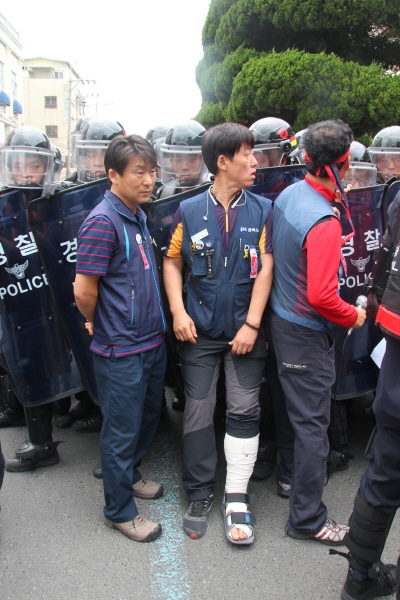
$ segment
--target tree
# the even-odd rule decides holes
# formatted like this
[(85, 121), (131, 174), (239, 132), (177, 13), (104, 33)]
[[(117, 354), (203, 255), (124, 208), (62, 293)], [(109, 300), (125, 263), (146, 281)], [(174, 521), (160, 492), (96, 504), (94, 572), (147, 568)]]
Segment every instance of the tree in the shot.
[(280, 116), (294, 125), (296, 131), (321, 118), (341, 118), (347, 121), (357, 133), (373, 132), (382, 127), (398, 122), (400, 117), (398, 106), (400, 78), (384, 74), (386, 68), (400, 68), (400, 0), (212, 0), (203, 31), (204, 56), (197, 68), (196, 75), (203, 97), (202, 108), (197, 117), (206, 127), (224, 120), (232, 120), (248, 124), (264, 116)]

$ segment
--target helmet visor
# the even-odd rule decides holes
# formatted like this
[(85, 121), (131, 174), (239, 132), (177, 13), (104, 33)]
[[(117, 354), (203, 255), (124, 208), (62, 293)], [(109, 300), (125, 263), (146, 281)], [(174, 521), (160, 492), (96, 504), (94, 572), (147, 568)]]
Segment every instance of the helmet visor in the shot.
[(264, 144), (256, 145), (253, 150), (254, 157), (256, 158), (258, 164), (257, 168), (265, 168), (279, 166), (281, 165), (283, 156), (285, 154), (282, 148), (277, 144), (270, 143), (268, 144)]
[(343, 182), (344, 185), (347, 186), (351, 185), (352, 189), (357, 188), (364, 187), (368, 187), (376, 185), (377, 179), (377, 168), (374, 166), (367, 163), (352, 163), (349, 170), (345, 175)]
[(161, 174), (161, 178), (164, 184), (168, 184), (175, 182), (177, 187), (185, 188), (194, 187), (206, 181), (208, 172), (202, 156), (201, 147), (193, 147), (162, 144), (160, 148)]
[(378, 173), (386, 180), (393, 176), (400, 177), (400, 148), (378, 148), (370, 147), (369, 150), (373, 164), (376, 165)]
[(81, 133), (80, 131), (75, 131), (71, 133), (71, 165), (72, 167), (76, 167), (76, 145), (78, 140), (79, 140)]
[(3, 146), (0, 151), (0, 159), (1, 181), (4, 186), (13, 187), (43, 187), (45, 183), (49, 183), (53, 181), (54, 167), (54, 153), (50, 150), (38, 148), (30, 148), (25, 146), (17, 147)]
[(104, 164), (104, 158), (106, 150), (110, 142), (108, 141), (78, 140), (76, 144), (76, 156), (77, 178), (80, 182), (85, 183), (97, 180), (106, 177), (106, 174)]

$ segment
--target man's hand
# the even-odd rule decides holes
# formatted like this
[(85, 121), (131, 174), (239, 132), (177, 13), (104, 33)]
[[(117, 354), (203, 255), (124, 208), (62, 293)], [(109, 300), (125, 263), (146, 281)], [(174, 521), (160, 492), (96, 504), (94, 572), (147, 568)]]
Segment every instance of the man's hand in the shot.
[(253, 348), (257, 338), (258, 332), (252, 329), (246, 325), (243, 325), (239, 330), (236, 335), (234, 339), (228, 344), (232, 346), (232, 354), (241, 355), (251, 352)]
[(93, 323), (89, 321), (86, 321), (85, 323), (85, 327), (87, 330), (89, 335), (92, 336), (93, 336)]
[(356, 309), (358, 313), (357, 319), (354, 324), (353, 327), (356, 329), (361, 327), (364, 323), (366, 319), (366, 310), (362, 308), (359, 306), (355, 306)]
[(173, 316), (173, 325), (174, 333), (176, 337), (179, 341), (189, 341), (195, 345), (197, 334), (195, 325), (193, 321), (186, 311), (183, 310)]

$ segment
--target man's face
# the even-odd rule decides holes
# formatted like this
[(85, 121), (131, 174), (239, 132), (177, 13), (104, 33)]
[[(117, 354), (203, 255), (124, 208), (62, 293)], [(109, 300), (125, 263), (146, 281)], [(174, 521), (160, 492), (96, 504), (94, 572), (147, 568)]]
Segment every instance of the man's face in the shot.
[(19, 153), (12, 157), (12, 172), (17, 185), (41, 184), (43, 176), (46, 172), (46, 168), (44, 162), (40, 157), (31, 154)]
[(343, 183), (347, 186), (351, 186), (352, 189), (362, 187), (367, 187), (376, 184), (376, 170), (371, 168), (372, 169), (365, 169), (357, 167), (351, 167), (344, 177)]
[(378, 171), (382, 177), (386, 180), (393, 176), (400, 177), (400, 153), (393, 152), (391, 153), (379, 154), (377, 158), (377, 165)]
[(252, 147), (243, 144), (238, 152), (234, 155), (232, 159), (226, 158), (227, 169), (226, 172), (230, 181), (235, 184), (238, 190), (249, 187), (252, 185), (256, 176), (256, 169), (258, 165), (257, 160), (254, 155)]
[(171, 157), (171, 166), (175, 174), (179, 180), (182, 187), (191, 187), (197, 185), (199, 180), (199, 176), (202, 166), (202, 158), (201, 154), (193, 153), (194, 154), (182, 153), (174, 153)]
[(91, 180), (96, 180), (106, 176), (104, 165), (104, 161), (105, 149), (92, 149), (90, 148), (85, 150), (85, 159), (86, 165), (88, 172), (88, 178)]
[(124, 203), (133, 208), (138, 205), (148, 202), (154, 186), (156, 175), (156, 167), (152, 167), (139, 155), (134, 155), (129, 161), (121, 176), (114, 171), (115, 176), (112, 176), (112, 169), (109, 174), (112, 184), (112, 191), (118, 195)]

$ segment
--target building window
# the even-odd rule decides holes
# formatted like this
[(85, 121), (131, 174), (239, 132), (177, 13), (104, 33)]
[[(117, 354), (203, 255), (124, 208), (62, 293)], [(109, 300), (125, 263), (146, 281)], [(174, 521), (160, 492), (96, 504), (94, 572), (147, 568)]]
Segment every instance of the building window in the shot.
[(63, 77), (64, 73), (63, 72), (59, 72), (55, 71), (54, 74), (55, 79), (63, 79)]
[(46, 126), (46, 135), (50, 138), (58, 138), (58, 126)]
[(57, 96), (45, 96), (45, 108), (49, 108), (56, 109), (57, 107)]

